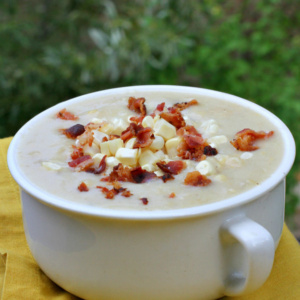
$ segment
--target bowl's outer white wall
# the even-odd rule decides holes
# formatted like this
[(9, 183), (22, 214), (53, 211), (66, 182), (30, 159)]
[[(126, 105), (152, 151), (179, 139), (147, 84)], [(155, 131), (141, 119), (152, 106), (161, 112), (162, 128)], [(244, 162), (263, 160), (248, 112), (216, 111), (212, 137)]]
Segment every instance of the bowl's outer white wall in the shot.
[[(154, 299), (174, 300), (191, 299), (214, 299), (223, 296), (224, 282), (228, 272), (225, 267), (229, 263), (224, 261), (224, 245), (220, 236), (220, 229), (225, 220), (240, 215), (244, 215), (260, 224), (270, 232), (277, 245), (283, 228), (285, 184), (283, 180), (275, 189), (254, 201), (243, 205), (207, 216), (168, 220), (113, 220), (109, 218), (84, 216), (80, 214), (65, 212), (41, 203), (26, 193), (22, 192), (24, 226), (28, 243), (34, 257), (39, 265), (50, 278), (65, 289), (85, 299), (113, 299), (117, 300)], [(233, 257), (233, 260), (241, 258)]]

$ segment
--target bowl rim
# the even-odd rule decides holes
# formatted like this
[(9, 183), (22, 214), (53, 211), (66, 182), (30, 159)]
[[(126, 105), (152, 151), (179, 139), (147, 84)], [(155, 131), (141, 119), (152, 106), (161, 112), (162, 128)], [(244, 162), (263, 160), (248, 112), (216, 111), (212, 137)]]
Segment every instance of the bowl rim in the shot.
[[(132, 86), (115, 88), (103, 90), (87, 94), (61, 102), (45, 110), (34, 117), (21, 127), (12, 140), (8, 149), (7, 160), (9, 169), (14, 179), (23, 190), (39, 201), (47, 205), (61, 210), (90, 216), (121, 219), (142, 220), (156, 220), (182, 218), (211, 214), (239, 206), (259, 198), (275, 188), (279, 183), (285, 179), (293, 164), (296, 154), (295, 141), (290, 131), (287, 127), (279, 118), (269, 111), (261, 106), (248, 100), (229, 94), (218, 91), (201, 88), (175, 85), (142, 85), (138, 86)], [(264, 181), (259, 185), (233, 197), (227, 198), (223, 200), (207, 204), (185, 208), (165, 210), (153, 210), (149, 211), (112, 209), (107, 209), (70, 201), (61, 198), (44, 191), (33, 184), (21, 173), (17, 165), (16, 154), (19, 138), (26, 129), (45, 115), (64, 107), (69, 104), (84, 101), (88, 99), (111, 95), (116, 95), (126, 93), (143, 92), (174, 92), (192, 94), (220, 99), (232, 103), (238, 104), (255, 111), (264, 116), (280, 131), (284, 144), (284, 155), (280, 164), (271, 176)]]

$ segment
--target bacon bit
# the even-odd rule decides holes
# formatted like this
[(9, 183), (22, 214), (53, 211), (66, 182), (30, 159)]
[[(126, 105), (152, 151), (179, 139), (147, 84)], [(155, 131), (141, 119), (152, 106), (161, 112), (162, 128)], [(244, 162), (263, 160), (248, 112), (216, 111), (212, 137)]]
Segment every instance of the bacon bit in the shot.
[(135, 183), (144, 183), (148, 181), (153, 178), (157, 177), (155, 173), (153, 172), (149, 172), (145, 170), (140, 167), (136, 167), (138, 168), (135, 168), (130, 172), (133, 180)]
[(102, 178), (101, 181), (112, 182), (118, 181), (129, 182), (133, 182), (133, 179), (131, 175), (130, 168), (125, 166), (125, 168), (120, 162), (118, 165), (114, 167), (112, 172), (106, 177)]
[(108, 139), (105, 135), (102, 139), (102, 142), (107, 142), (108, 140)]
[(129, 197), (133, 195), (130, 191), (125, 189), (121, 194), (121, 195), (125, 197)]
[(106, 154), (101, 160), (98, 167), (96, 168), (90, 168), (86, 170), (87, 172), (95, 174), (100, 174), (104, 172), (106, 168), (106, 163), (105, 158), (106, 160)]
[(145, 103), (145, 98), (138, 98), (130, 97), (128, 100), (128, 105), (127, 107), (131, 110), (142, 115), (142, 116), (146, 116), (146, 107), (144, 103)]
[(114, 187), (111, 189), (109, 189), (106, 187), (97, 186), (95, 187), (101, 189), (102, 193), (105, 194), (105, 198), (109, 199), (113, 199), (114, 197), (120, 193), (124, 197), (130, 197), (132, 195), (130, 191), (125, 188), (122, 188), (119, 183), (115, 185), (120, 187), (116, 188), (114, 183)]
[(163, 111), (165, 106), (165, 102), (161, 102), (163, 103), (158, 104), (155, 110), (156, 111), (162, 112)]
[(217, 149), (212, 147), (209, 145), (207, 146), (205, 146), (204, 149), (204, 155), (209, 156), (214, 156), (218, 154), (218, 153)]
[(76, 120), (79, 118), (65, 109), (67, 108), (65, 108), (63, 109), (56, 114), (56, 117), (64, 120)]
[(246, 128), (236, 133), (235, 138), (234, 140), (229, 142), (238, 150), (241, 151), (253, 151), (259, 149), (259, 147), (253, 145), (256, 140), (261, 139), (265, 139), (271, 137), (274, 133), (274, 131), (270, 131), (269, 133), (262, 131), (257, 132), (253, 130)]
[(88, 172), (90, 169), (94, 164), (94, 163), (93, 159), (89, 159), (87, 160), (86, 160), (77, 165), (75, 169), (78, 172), (84, 171)]
[(181, 160), (177, 161), (171, 161), (167, 163), (166, 163), (163, 161), (156, 163), (157, 165), (163, 172), (172, 174), (176, 175), (180, 173), (182, 170), (186, 168), (186, 164), (184, 161), (180, 161)]
[(101, 189), (102, 193), (105, 194), (105, 198), (109, 199), (113, 199), (118, 193), (114, 188), (110, 189), (106, 188), (108, 187), (97, 186), (95, 187)]
[(197, 105), (198, 103), (198, 101), (194, 99), (188, 102), (177, 103), (173, 106), (175, 107), (181, 111), (193, 105)]
[(85, 192), (89, 191), (89, 189), (87, 185), (83, 182), (82, 181), (78, 187), (78, 190), (81, 192)]
[(174, 192), (172, 192), (169, 196), (169, 198), (174, 198), (176, 196)]
[(83, 148), (79, 147), (77, 147), (74, 145), (72, 145), (73, 150), (74, 149), (70, 156), (71, 156), (72, 160), (74, 160), (80, 157), (84, 156)]
[(75, 159), (70, 162), (68, 162), (68, 164), (69, 166), (74, 168), (75, 167), (76, 167), (83, 162), (92, 158), (91, 157), (90, 155), (85, 155), (80, 157), (79, 157)]
[(136, 136), (137, 139), (136, 140), (133, 146), (134, 149), (139, 148), (143, 148), (148, 147), (152, 144), (153, 140), (152, 137), (154, 137), (152, 128), (148, 127), (147, 127), (137, 131)]
[[(205, 147), (209, 146), (207, 142), (203, 139), (202, 135), (192, 126), (186, 126), (177, 130), (177, 135), (178, 135), (184, 138), (183, 139), (180, 143), (177, 148), (178, 156), (184, 159), (189, 159), (199, 161), (203, 159), (204, 155), (204, 151)], [(207, 150), (211, 148), (206, 148), (206, 152)]]
[(121, 134), (121, 138), (124, 142), (133, 137), (136, 136), (138, 131), (144, 129), (144, 127), (142, 125), (134, 123), (130, 123), (126, 130), (124, 130)]
[(138, 116), (134, 116), (130, 117), (130, 119), (129, 120), (137, 124), (141, 124), (145, 116), (140, 116), (142, 115)]
[(201, 175), (199, 171), (195, 171), (187, 173), (187, 175), (184, 181), (185, 186), (186, 185), (199, 186), (206, 186), (210, 184), (211, 182), (211, 180), (204, 175)]
[(80, 124), (76, 124), (67, 129), (62, 129), (60, 130), (63, 134), (67, 136), (67, 138), (74, 139), (78, 136), (84, 133), (85, 132), (85, 128), (84, 126)]
[(164, 183), (168, 182), (167, 181), (175, 179), (174, 176), (173, 176), (169, 173), (165, 173), (167, 174), (162, 175), (164, 176), (158, 177), (163, 180)]
[(144, 198), (140, 198), (140, 199), (144, 205), (147, 205), (149, 201), (148, 200), (147, 198), (143, 197)]
[(168, 108), (168, 112), (162, 112), (160, 115), (160, 117), (164, 119), (171, 124), (177, 128), (175, 129), (178, 129), (185, 126), (186, 124), (184, 119), (179, 110), (176, 109), (172, 107), (170, 108)]

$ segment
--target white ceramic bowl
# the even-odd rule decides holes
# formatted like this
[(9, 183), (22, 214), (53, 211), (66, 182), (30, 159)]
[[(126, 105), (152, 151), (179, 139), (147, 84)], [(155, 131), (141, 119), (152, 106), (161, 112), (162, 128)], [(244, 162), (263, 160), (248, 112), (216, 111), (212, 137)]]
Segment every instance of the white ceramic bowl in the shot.
[(284, 219), (285, 193), (285, 178), (293, 163), (295, 155), (295, 143), (289, 130), (277, 117), (263, 108), (251, 102), (228, 94), (197, 88), (174, 86), (137, 86), (102, 91), (86, 95), (70, 100), (74, 102), (114, 94), (118, 95), (130, 91), (159, 91), (197, 94), (221, 99), (238, 104), (256, 111), (267, 118), (282, 135), (284, 144), (284, 155), (276, 171), (260, 185), (237, 196), (214, 203), (191, 208), (161, 211), (127, 211), (96, 208), (84, 204), (72, 203), (48, 194), (37, 188), (21, 174), (16, 158), (19, 139), (23, 132), (46, 114), (51, 114), (64, 107), (66, 103), (61, 103), (38, 115), (21, 128), (12, 141), (8, 153), (8, 163), (11, 173), (21, 188), (24, 226), (27, 240), (33, 255), (42, 270), (56, 283), (70, 292), (85, 299), (112, 299), (116, 300), (155, 299), (189, 300), (214, 299), (227, 295), (241, 295), (252, 291), (260, 287), (268, 277), (272, 268), (275, 250), (281, 235)]

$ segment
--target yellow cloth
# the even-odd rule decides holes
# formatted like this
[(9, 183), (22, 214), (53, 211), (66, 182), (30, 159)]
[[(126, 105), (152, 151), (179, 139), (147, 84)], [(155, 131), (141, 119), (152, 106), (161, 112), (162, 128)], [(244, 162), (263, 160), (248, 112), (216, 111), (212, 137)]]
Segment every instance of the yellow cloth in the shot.
[[(7, 166), (6, 155), (11, 138), (0, 139), (0, 300), (28, 299), (55, 299), (59, 300), (72, 299), (79, 299), (65, 291), (52, 282), (39, 268), (32, 257), (26, 242), (23, 228), (19, 193), (19, 189), (10, 174)], [(249, 300), (300, 299), (300, 246), (285, 225), (280, 243), (276, 252), (274, 266), (270, 276), (266, 283), (257, 291), (249, 295), (234, 298), (226, 297), (221, 299)]]

